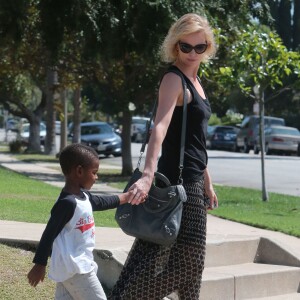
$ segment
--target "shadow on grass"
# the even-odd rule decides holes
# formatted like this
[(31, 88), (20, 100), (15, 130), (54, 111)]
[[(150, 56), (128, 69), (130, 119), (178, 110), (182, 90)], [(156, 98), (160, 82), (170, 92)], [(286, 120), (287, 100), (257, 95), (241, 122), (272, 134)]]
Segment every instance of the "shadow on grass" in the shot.
[(29, 153), (11, 153), (7, 151), (0, 151), (1, 154), (8, 154), (13, 157), (14, 157), (19, 160), (30, 163), (43, 162), (48, 163), (52, 163), (59, 162), (58, 158), (53, 155), (54, 156), (44, 154), (42, 153), (37, 154)]
[(122, 176), (121, 174), (117, 174), (101, 173), (101, 169), (100, 171), (99, 176), (99, 182), (120, 182), (129, 181), (129, 180), (131, 176)]

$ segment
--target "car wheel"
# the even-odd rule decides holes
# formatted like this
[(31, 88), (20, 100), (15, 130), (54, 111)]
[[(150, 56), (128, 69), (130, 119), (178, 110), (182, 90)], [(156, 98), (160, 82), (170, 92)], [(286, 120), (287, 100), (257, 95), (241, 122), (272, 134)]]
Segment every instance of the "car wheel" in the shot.
[(256, 143), (254, 146), (254, 154), (259, 154), (259, 149)]
[(250, 149), (247, 143), (247, 141), (244, 141), (243, 150), (244, 153), (249, 153)]
[(300, 142), (298, 145), (297, 155), (300, 156)]
[(131, 138), (131, 142), (135, 142), (136, 138), (136, 136), (134, 134)]
[(271, 154), (271, 150), (269, 149), (269, 145), (267, 144), (266, 143), (265, 150), (266, 155), (270, 155)]
[(137, 133), (135, 140), (135, 142), (139, 143), (143, 141), (143, 137), (141, 133)]
[(240, 152), (240, 148), (238, 146), (236, 142), (233, 148), (233, 151), (236, 152)]
[(235, 143), (230, 150), (232, 152), (238, 152), (237, 149), (237, 147)]

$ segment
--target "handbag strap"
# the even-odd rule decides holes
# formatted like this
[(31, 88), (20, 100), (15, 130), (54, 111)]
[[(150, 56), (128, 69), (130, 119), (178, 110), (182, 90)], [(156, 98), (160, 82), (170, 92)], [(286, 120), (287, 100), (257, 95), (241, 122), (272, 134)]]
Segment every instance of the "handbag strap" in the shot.
[(183, 115), (182, 119), (181, 138), (180, 152), (179, 171), (179, 178), (178, 183), (181, 184), (183, 183), (182, 173), (183, 169), (184, 155), (185, 144), (186, 132), (187, 110), (187, 94), (186, 90), (187, 90), (186, 82), (182, 75), (183, 74), (180, 74), (181, 76), (183, 88)]
[[(177, 68), (172, 68), (172, 72), (177, 74), (181, 78), (183, 89), (183, 114), (182, 121), (181, 136), (180, 149), (179, 170), (179, 176), (178, 183), (181, 184), (183, 183), (182, 173), (183, 169), (184, 157), (185, 142), (186, 134), (187, 109), (187, 85), (185, 80), (182, 74)], [(140, 156), (137, 164), (137, 168), (139, 168), (141, 162), (142, 156), (145, 150), (146, 145), (148, 141), (148, 138), (151, 124), (156, 114), (158, 104), (158, 100), (156, 98), (156, 100), (153, 107), (151, 116), (149, 121), (147, 121), (146, 126), (146, 132), (141, 148), (140, 152)]]

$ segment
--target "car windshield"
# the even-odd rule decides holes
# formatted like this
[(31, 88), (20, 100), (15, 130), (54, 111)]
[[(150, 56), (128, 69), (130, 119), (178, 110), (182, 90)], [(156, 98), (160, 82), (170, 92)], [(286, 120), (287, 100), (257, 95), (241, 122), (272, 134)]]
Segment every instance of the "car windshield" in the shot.
[(209, 134), (213, 132), (215, 128), (215, 126), (212, 126), (208, 125), (207, 128), (207, 133)]
[(229, 133), (230, 134), (236, 134), (236, 130), (233, 128), (219, 127), (221, 128), (217, 128), (216, 131), (217, 133), (221, 132), (225, 134)]
[(283, 120), (277, 119), (271, 119), (271, 123), (270, 121), (271, 125), (284, 125), (282, 121)]
[(24, 124), (22, 127), (22, 129), (24, 133), (29, 132), (29, 124)]
[(296, 129), (288, 128), (275, 128), (277, 129), (273, 129), (272, 131), (273, 135), (274, 133), (276, 134), (291, 135), (300, 136), (300, 132)]
[(101, 124), (97, 125), (90, 125), (82, 126), (81, 131), (81, 135), (99, 134), (107, 133), (111, 133), (113, 132), (112, 128), (108, 125), (104, 124)]
[(137, 124), (146, 124), (147, 120), (141, 119), (134, 119), (133, 118), (132, 123)]
[[(29, 132), (30, 124), (23, 124), (22, 129), (22, 130), (24, 133)], [(46, 130), (46, 126), (42, 123), (40, 125), (40, 131), (44, 131)]]

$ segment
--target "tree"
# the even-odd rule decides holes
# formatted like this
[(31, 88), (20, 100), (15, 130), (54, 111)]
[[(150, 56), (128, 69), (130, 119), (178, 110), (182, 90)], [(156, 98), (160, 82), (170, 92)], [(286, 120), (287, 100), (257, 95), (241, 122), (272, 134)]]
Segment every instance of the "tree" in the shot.
[(276, 31), (282, 39), (284, 44), (288, 49), (295, 50), (299, 49), (300, 41), (299, 33), (300, 27), (300, 2), (297, 0), (268, 0), (271, 10), (270, 9), (271, 14), (274, 19), (274, 27)]
[[(260, 140), (262, 175), (262, 199), (266, 202), (268, 199), (265, 182), (264, 153), (265, 146), (264, 135), (264, 107), (266, 102), (269, 101), (290, 87), (283, 85), (285, 79), (290, 76), (295, 76), (300, 77), (300, 54), (296, 52), (288, 51), (284, 45), (278, 35), (268, 30), (259, 30), (254, 26), (248, 26), (247, 30), (243, 30), (240, 35), (240, 39), (232, 45), (231, 52), (231, 59), (230, 66), (220, 68), (220, 73), (224, 76), (223, 79), (232, 85), (237, 84), (244, 93), (259, 103), (260, 121)], [(273, 89), (273, 94), (265, 98), (265, 93), (267, 89)]]
[[(55, 153), (55, 139), (54, 124), (55, 118), (54, 89), (59, 81), (61, 90), (66, 88), (79, 89), (87, 74), (91, 73), (92, 62), (88, 60), (92, 53), (96, 54), (96, 47), (99, 34), (96, 19), (107, 13), (109, 16), (109, 11), (101, 10), (101, 5), (107, 1), (98, 1), (92, 4), (91, 1), (70, 1), (42, 0), (32, 0), (28, 1), (1, 1), (0, 6), (0, 13), (1, 17), (0, 24), (1, 57), (0, 61), (2, 78), (2, 82), (6, 81), (6, 88), (15, 81), (18, 74), (29, 77), (30, 81), (38, 86), (42, 92), (39, 113), (41, 119), (47, 104), (46, 118), (47, 122), (46, 153)], [(27, 113), (35, 113), (35, 108), (30, 110), (22, 111), (22, 117), (26, 117), (35, 129), (30, 131), (36, 132), (38, 122), (32, 122), (33, 117)], [(11, 93), (6, 93), (2, 90), (2, 101), (9, 108), (13, 102), (10, 98)], [(16, 103), (27, 108), (27, 104), (23, 102), (24, 97), (20, 96)], [(39, 151), (36, 147), (29, 144), (30, 151)], [(14, 91), (16, 87), (11, 85), (8, 90)], [(15, 108), (12, 113), (17, 114)], [(7, 76), (12, 79), (7, 81)]]
[[(44, 51), (42, 55), (36, 55), (44, 57), (44, 63), (36, 62), (37, 67), (43, 66), (44, 82), (46, 82), (46, 75), (48, 71), (56, 69), (61, 91), (65, 88), (80, 89), (85, 82), (88, 74), (89, 82), (96, 81), (101, 93), (101, 103), (98, 107), (115, 115), (123, 115), (123, 167), (122, 171), (124, 175), (132, 172), (130, 141), (130, 121), (132, 113), (129, 109), (129, 103), (133, 102), (136, 108), (136, 112), (148, 113), (155, 97), (159, 78), (165, 66), (161, 65), (158, 56), (159, 45), (173, 21), (185, 13), (194, 12), (207, 16), (220, 39), (220, 47), (217, 58), (214, 62), (215, 67), (219, 65), (228, 57), (228, 47), (238, 36), (240, 27), (248, 24), (253, 17), (268, 21), (267, 6), (264, 1), (260, 6), (255, 0), (238, 1), (234, 0), (207, 2), (183, 0), (161, 0), (153, 2), (144, 0), (135, 1), (100, 1), (80, 0), (70, 1), (48, 0), (23, 0), (23, 6), (17, 7), (18, 14), (12, 24), (22, 33), (23, 26), (15, 26), (28, 21), (27, 13), (22, 11), (30, 4), (37, 17), (35, 35), (40, 41)], [(225, 102), (229, 90), (218, 84), (216, 80), (218, 74), (213, 72), (219, 68), (209, 66), (202, 70), (203, 79), (208, 85), (208, 90), (216, 91), (210, 94), (212, 106), (222, 112), (226, 111), (229, 105)], [(48, 102), (50, 112), (53, 106), (51, 94)], [(16, 31), (9, 30), (10, 36)], [(2, 20), (11, 20), (11, 16)], [(49, 116), (50, 124), (53, 118)], [(235, 11), (239, 11), (238, 17)], [(45, 90), (49, 92), (47, 85)], [(226, 40), (228, 44), (222, 42)], [(48, 136), (52, 136), (51, 131)]]
[[(271, 10), (271, 14), (274, 20), (272, 26), (283, 40), (283, 44), (289, 49), (295, 51), (300, 51), (300, 1), (296, 0), (268, 0)], [(300, 128), (300, 116), (299, 118), (300, 105), (299, 90), (292, 88), (279, 96), (274, 98), (271, 105), (266, 104), (266, 108), (270, 109), (274, 115), (277, 114), (285, 118), (288, 125)], [(297, 77), (291, 76), (286, 79), (285, 84), (291, 86), (296, 83)], [(283, 96), (286, 101), (281, 101)], [(291, 106), (296, 109), (290, 110)], [(266, 97), (268, 94), (267, 90)]]
[(266, 1), (245, 0), (241, 1), (229, 0), (218, 0), (213, 2), (205, 1), (205, 9), (204, 13), (208, 18), (214, 29), (218, 48), (216, 58), (205, 65), (201, 65), (200, 76), (207, 90), (209, 99), (212, 107), (212, 111), (220, 117), (224, 116), (229, 109), (248, 109), (244, 106), (248, 103), (244, 101), (244, 96), (236, 86), (229, 86), (223, 83), (219, 76), (219, 68), (223, 66), (230, 60), (230, 54), (229, 50), (231, 45), (239, 38), (240, 31), (253, 22), (254, 19), (261, 23), (271, 25), (272, 19), (269, 10), (269, 6)]
[[(71, 87), (76, 90), (75, 95), (75, 108), (80, 108), (80, 90), (82, 83), (86, 77), (84, 74), (88, 74), (91, 67), (90, 57), (95, 56), (98, 43), (101, 33), (101, 28), (96, 24), (101, 24), (100, 20), (107, 14), (109, 15), (109, 5), (104, 1), (96, 1), (92, 2), (88, 0), (84, 1), (80, 0), (69, 1), (49, 0), (40, 0), (39, 5), (41, 24), (41, 34), (47, 50), (48, 50), (50, 63), (47, 67), (50, 76), (55, 68), (59, 77), (60, 89)], [(48, 95), (47, 123), (46, 152), (49, 153), (53, 151), (53, 141), (55, 140), (54, 125), (55, 118), (53, 113), (54, 109), (53, 93), (49, 92)], [(78, 131), (80, 120), (80, 110), (76, 109), (75, 114), (74, 125), (75, 131)]]
[(0, 12), (1, 16), (0, 27), (0, 54), (0, 84), (1, 102), (8, 111), (17, 116), (28, 119), (30, 126), (30, 136), (29, 140), (28, 151), (33, 152), (40, 152), (40, 122), (45, 108), (46, 102), (45, 73), (42, 67), (46, 60), (45, 54), (45, 50), (42, 45), (36, 26), (38, 19), (37, 11), (33, 1), (14, 1), (8, 2), (2, 1), (0, 4)]

